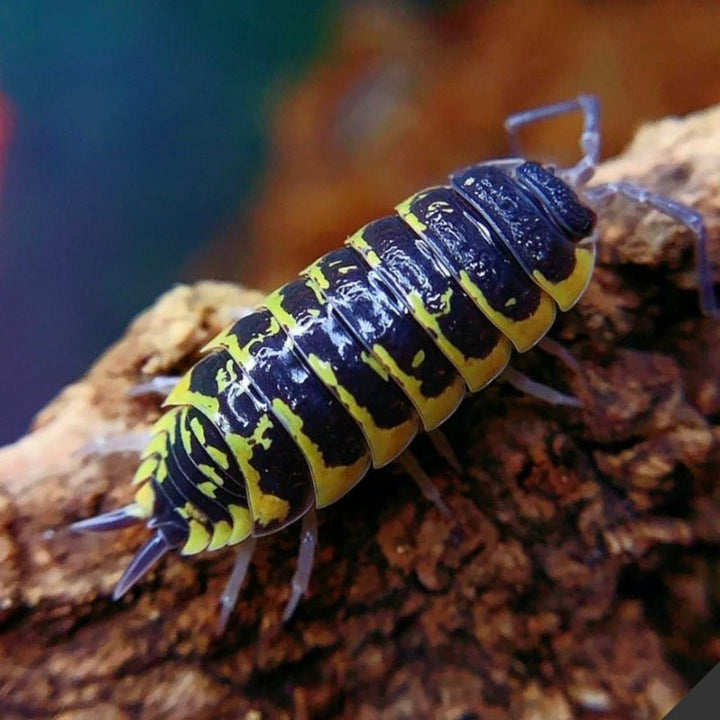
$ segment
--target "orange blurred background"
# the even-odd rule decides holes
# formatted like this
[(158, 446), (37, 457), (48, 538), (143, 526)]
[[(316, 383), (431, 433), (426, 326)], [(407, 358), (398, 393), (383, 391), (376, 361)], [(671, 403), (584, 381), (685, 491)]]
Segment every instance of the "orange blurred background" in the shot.
[[(639, 124), (647, 120), (702, 108), (720, 101), (720, 9), (716, 3), (675, 0), (596, 1), (550, 0), (541, 3), (512, 0), (505, 2), (435, 3), (432, 9), (394, 3), (360, 2), (346, 7), (331, 46), (302, 82), (284, 97), (275, 111), (271, 131), (272, 150), (261, 188), (250, 209), (232, 229), (214, 242), (192, 273), (238, 280), (267, 290), (288, 279), (318, 255), (342, 243), (346, 236), (371, 219), (390, 213), (394, 204), (425, 185), (442, 182), (446, 173), (459, 166), (509, 153), (502, 122), (509, 113), (590, 92), (599, 94), (603, 103), (604, 156), (618, 153)], [(578, 155), (579, 117), (535, 125), (522, 135), (529, 155), (569, 163)]]

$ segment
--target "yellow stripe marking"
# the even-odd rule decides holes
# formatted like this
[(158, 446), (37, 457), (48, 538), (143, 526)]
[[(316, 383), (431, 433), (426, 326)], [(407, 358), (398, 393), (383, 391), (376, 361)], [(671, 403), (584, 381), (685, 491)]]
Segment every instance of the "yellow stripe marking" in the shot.
[(369, 352), (362, 350), (360, 356), (361, 360), (370, 367), (382, 378), (386, 381), (390, 381), (391, 377), (385, 367)]
[(329, 289), (330, 283), (319, 266), (317, 261), (307, 267), (301, 274), (306, 276), (312, 280), (317, 285), (320, 290), (324, 290)]
[(183, 449), (188, 456), (191, 456), (192, 444), (192, 433), (188, 423), (188, 418), (187, 405), (181, 409), (180, 414), (179, 426), (180, 432), (180, 441)]
[(216, 493), (217, 485), (210, 481), (206, 481), (198, 484), (197, 486), (198, 490), (208, 497), (216, 500)]
[(525, 352), (534, 346), (547, 332), (554, 322), (556, 315), (556, 306), (551, 297), (541, 290), (539, 304), (535, 312), (525, 320), (515, 321), (505, 316), (491, 307), (481, 290), (470, 279), (467, 272), (463, 270), (459, 276), (459, 282), (476, 304), (497, 328), (507, 336), (513, 344), (518, 352)]
[(237, 337), (232, 332), (228, 332), (220, 341), (222, 345), (227, 351), (235, 362), (240, 366), (247, 369), (253, 366), (256, 361), (250, 351), (254, 345), (261, 344), (267, 339), (281, 333), (282, 329), (279, 323), (274, 317), (270, 316), (267, 330), (263, 333), (258, 333), (243, 346), (240, 345)]
[[(508, 337), (519, 352), (525, 352), (535, 344), (545, 335), (555, 321), (556, 307), (551, 297), (541, 290), (538, 308), (529, 318), (521, 321), (514, 321), (491, 307), (482, 291), (471, 279), (465, 270), (460, 270), (458, 277), (458, 282), (480, 309), (497, 328)], [(396, 211), (410, 227), (422, 236), (426, 236), (427, 226), (410, 209), (413, 202), (425, 193), (421, 193), (409, 198), (396, 206)]]
[(451, 385), (436, 397), (426, 397), (423, 393), (421, 387), (421, 381), (403, 372), (387, 350), (379, 344), (374, 344), (373, 349), (374, 353), (389, 371), (415, 406), (422, 420), (425, 430), (431, 430), (438, 426), (454, 412), (463, 398), (466, 390), (465, 384), (459, 376), (455, 377)]
[(214, 467), (203, 463), (198, 464), (198, 468), (208, 479), (215, 487), (222, 487), (224, 484), (224, 479), (220, 476), (219, 476)]
[(156, 455), (145, 459), (142, 461), (135, 472), (132, 482), (132, 485), (138, 485), (147, 481), (152, 477), (159, 463), (159, 459)]
[(228, 509), (233, 521), (233, 527), (232, 532), (226, 543), (229, 546), (236, 544), (250, 536), (252, 532), (253, 524), (250, 509), (233, 504), (229, 504)]
[(201, 422), (197, 417), (193, 417), (190, 421), (189, 425), (192, 432), (198, 440), (198, 441), (204, 448), (207, 444), (204, 428)]
[[(438, 349), (444, 354), (462, 376), (471, 392), (476, 392), (485, 386), (504, 370), (510, 358), (511, 346), (505, 335), (501, 336), (497, 344), (485, 358), (469, 358), (445, 336), (437, 319), (447, 315), (451, 312), (453, 288), (449, 287), (442, 297), (442, 307), (436, 312), (431, 312), (426, 306), (421, 295), (413, 289), (406, 296), (410, 306), (411, 313), (418, 323), (428, 331)], [(360, 252), (372, 267), (380, 266), (382, 261), (362, 236), (364, 228), (350, 237), (346, 243)]]
[[(181, 438), (184, 449), (189, 453), (191, 449), (191, 429), (215, 462), (225, 469), (229, 468), (228, 456), (220, 450), (206, 443), (203, 427), (196, 417), (187, 424), (187, 405), (192, 406), (204, 413), (211, 422), (218, 418), (220, 407), (218, 399), (189, 389), (193, 370), (189, 370), (182, 378), (165, 400), (164, 405), (174, 407), (160, 418), (152, 428), (156, 434), (145, 449), (144, 453), (152, 453), (141, 462), (135, 474), (133, 483), (142, 484), (135, 496), (136, 502), (144, 517), (151, 517), (154, 506), (155, 496), (151, 485), (147, 480), (154, 476), (157, 482), (161, 482), (167, 478), (167, 467), (164, 460), (175, 433), (175, 418), (178, 412), (182, 413)], [(232, 527), (226, 520), (212, 524), (212, 535), (207, 528), (208, 518), (188, 502), (183, 508), (176, 508), (177, 512), (188, 521), (189, 536), (180, 553), (187, 555), (239, 543), (252, 534), (253, 522), (250, 509), (232, 504), (227, 508), (232, 518)], [(215, 487), (223, 484), (223, 480), (212, 466), (201, 464), (199, 468), (208, 480), (198, 485), (198, 489), (211, 498), (215, 498)], [(247, 440), (239, 435), (234, 435), (229, 448), (234, 455), (250, 459), (253, 454)], [(215, 377), (219, 392), (229, 382), (237, 382), (238, 386), (242, 385), (231, 362)], [(252, 472), (251, 465), (238, 457), (239, 464), (245, 478)], [(264, 517), (261, 508), (260, 519)]]
[[(453, 384), (435, 398), (426, 398), (422, 392), (420, 381), (415, 378), (404, 373), (382, 345), (377, 344), (372, 347), (373, 353), (393, 379), (398, 383), (408, 397), (412, 401), (421, 417), (426, 431), (436, 427), (451, 415), (459, 404), (465, 394), (465, 386), (459, 377), (455, 378)], [(368, 247), (361, 235), (364, 230), (360, 230), (348, 239), (347, 244), (355, 248), (364, 254)], [(361, 358), (370, 365), (370, 357), (364, 353)], [(402, 204), (398, 208), (408, 204), (409, 200)], [(440, 332), (439, 337), (443, 337)]]
[[(348, 491), (366, 472), (370, 464), (369, 452), (352, 466), (333, 468), (329, 468), (323, 460), (321, 451), (302, 431), (303, 421), (290, 410), (289, 406), (279, 399), (273, 399), (272, 404), (274, 412), (280, 419), (303, 453), (309, 464), (315, 485), (318, 508), (333, 502)], [(281, 521), (289, 515), (290, 507), (288, 502), (279, 497), (263, 493), (259, 486), (259, 475), (252, 470), (246, 477), (250, 505), (254, 519), (261, 525), (266, 525), (273, 521)], [(276, 317), (271, 317), (269, 326), (265, 333), (259, 333), (244, 346), (240, 345), (230, 332), (218, 337), (216, 342), (226, 348), (236, 362), (242, 366), (248, 367), (254, 362), (250, 350), (254, 344), (261, 343), (267, 338), (284, 331)], [(319, 285), (329, 287), (327, 280), (317, 268), (310, 266), (307, 271)], [(242, 454), (240, 447), (233, 447), (233, 452)], [(272, 294), (277, 298), (282, 289)], [(241, 467), (245, 473), (245, 468), (241, 463)], [(271, 303), (276, 301), (271, 297)]]
[(232, 534), (232, 527), (227, 521), (222, 520), (215, 523), (211, 539), (207, 549), (209, 551), (216, 550), (226, 546)]
[[(313, 354), (307, 357), (308, 364), (321, 382), (335, 394), (354, 420), (358, 422), (370, 447), (374, 467), (380, 467), (391, 461), (405, 449), (416, 433), (418, 428), (417, 418), (392, 429), (382, 429), (377, 426), (368, 410), (339, 382), (331, 364), (316, 355)], [(283, 299), (282, 289), (271, 294), (264, 303), (287, 331), (291, 332), (292, 328), (297, 327), (297, 322), (284, 308), (282, 304)]]
[(219, 393), (223, 393), (227, 388), (237, 380), (237, 373), (232, 359), (228, 359), (224, 367), (219, 368), (216, 373), (215, 381)]
[(196, 554), (206, 549), (211, 539), (211, 535), (206, 525), (209, 521), (205, 514), (200, 511), (195, 505), (188, 501), (183, 506), (174, 508), (181, 517), (187, 521), (188, 529), (188, 537), (185, 544), (181, 550), (181, 554), (187, 555)]
[(345, 241), (345, 245), (354, 248), (360, 252), (371, 267), (375, 268), (382, 264), (381, 259), (364, 238), (364, 233), (367, 227), (367, 225), (357, 231)]
[(250, 492), (252, 512), (255, 518), (260, 525), (267, 526), (273, 521), (281, 523), (289, 516), (290, 506), (287, 501), (277, 496), (267, 493), (263, 493), (259, 488), (254, 492)]
[(592, 277), (595, 261), (595, 245), (589, 247), (575, 247), (575, 254), (576, 265), (569, 277), (558, 283), (553, 283), (548, 280), (537, 269), (533, 273), (533, 277), (539, 286), (548, 292), (558, 305), (562, 311), (567, 311), (575, 305), (585, 291)]
[(176, 415), (179, 410), (175, 409), (165, 413), (155, 422), (151, 429), (152, 436), (140, 455), (141, 461), (158, 455), (163, 457), (167, 456), (168, 450), (168, 435), (173, 435)]
[(284, 326), (286, 333), (290, 333), (298, 327), (298, 323), (295, 317), (288, 313), (283, 306), (284, 296), (284, 288), (280, 288), (267, 296), (262, 305), (269, 310), (275, 318), (280, 323)]
[(168, 476), (167, 464), (166, 463), (165, 458), (159, 458), (158, 464), (154, 473), (154, 478), (158, 483), (162, 483)]
[[(251, 437), (247, 438), (237, 433), (224, 433), (224, 438), (237, 461), (244, 476), (250, 510), (246, 519), (238, 516), (229, 545), (238, 541), (252, 533), (252, 520), (263, 526), (276, 522), (281, 522), (289, 515), (290, 507), (288, 501), (273, 495), (264, 493), (260, 487), (260, 475), (251, 464), (253, 453), (253, 446), (259, 444), (268, 447), (271, 441), (263, 435), (271, 425), (268, 415), (264, 414)], [(166, 400), (166, 404), (182, 403), (191, 404), (205, 413), (211, 421), (219, 414), (219, 403), (217, 399), (189, 391), (189, 383), (181, 381)], [(265, 335), (257, 335), (246, 347), (240, 347), (236, 337), (229, 331), (220, 334), (216, 339), (218, 346), (224, 347), (238, 364), (242, 365), (244, 360), (252, 362), (248, 349), (254, 344), (280, 331), (280, 325), (273, 319), (270, 327)], [(246, 380), (243, 376), (236, 381), (240, 390)]]
[(370, 447), (374, 468), (380, 468), (395, 459), (410, 443), (415, 436), (419, 428), (419, 420), (415, 415), (409, 420), (393, 428), (380, 428), (375, 422), (371, 414), (339, 381), (330, 363), (314, 355), (309, 355), (308, 361), (314, 372), (325, 385), (336, 393), (340, 401), (361, 428)]
[(501, 335), (492, 351), (484, 358), (474, 358), (465, 356), (443, 333), (437, 318), (442, 316), (443, 312), (433, 314), (424, 306), (421, 296), (413, 290), (408, 297), (411, 307), (412, 314), (421, 325), (426, 328), (433, 338), (435, 343), (462, 376), (471, 392), (476, 392), (489, 383), (503, 371), (509, 361), (511, 354), (511, 344), (505, 336)]
[[(274, 521), (282, 521), (289, 513), (289, 504), (280, 498), (263, 494), (259, 487), (260, 476), (250, 463), (253, 455), (253, 445), (258, 443), (263, 444), (271, 442), (261, 437), (263, 430), (258, 437), (247, 438), (237, 433), (222, 433), (230, 451), (238, 463), (245, 483), (250, 509), (235, 505), (229, 505), (228, 509), (233, 519), (232, 533), (225, 544), (230, 545), (237, 544), (252, 534), (254, 521), (261, 525), (266, 525)], [(165, 405), (191, 405), (205, 414), (211, 422), (215, 422), (219, 416), (220, 402), (215, 398), (190, 390), (190, 372), (184, 376), (165, 400)], [(236, 337), (228, 329), (217, 336), (206, 348), (210, 349), (221, 347), (225, 348), (237, 363), (236, 355), (240, 350)], [(238, 391), (242, 391), (247, 381), (244, 376), (237, 378)]]
[[(207, 442), (203, 425), (197, 417), (193, 417), (189, 422), (189, 427), (191, 432), (202, 446), (215, 463), (225, 470), (228, 470), (230, 465), (228, 457), (226, 453)], [(223, 481), (212, 467), (202, 463), (199, 467), (205, 474), (213, 478), (218, 485), (223, 485)], [(183, 433), (183, 444), (189, 456), (192, 452), (192, 438), (190, 434)], [(187, 424), (186, 413), (183, 421)]]
[(285, 402), (277, 398), (272, 401), (272, 406), (275, 413), (281, 419), (307, 460), (310, 467), (315, 489), (317, 507), (322, 508), (336, 501), (351, 489), (366, 473), (370, 466), (370, 456), (369, 452), (364, 453), (360, 459), (351, 465), (332, 467), (326, 464), (321, 450), (303, 431), (304, 422)]
[(271, 445), (271, 439), (265, 437), (265, 433), (273, 426), (272, 419), (265, 413), (261, 417), (251, 437), (247, 438), (239, 434), (229, 433), (226, 437), (228, 444), (235, 456), (245, 478), (249, 504), (252, 518), (260, 525), (266, 526), (274, 522), (282, 523), (288, 516), (290, 512), (290, 504), (284, 499), (268, 493), (263, 492), (260, 486), (260, 475), (251, 463), (255, 447), (259, 445), (268, 450)]
[(135, 494), (135, 502), (140, 509), (143, 517), (147, 518), (153, 516), (155, 501), (155, 493), (151, 484), (148, 482), (140, 487)]
[[(339, 381), (330, 363), (315, 354), (311, 354), (306, 359), (308, 364), (318, 378), (340, 401), (351, 416), (360, 426), (370, 447), (374, 467), (380, 467), (390, 462), (402, 452), (412, 440), (418, 429), (417, 417), (394, 428), (384, 429), (377, 426), (371, 414)], [(282, 289), (271, 294), (266, 300), (264, 304), (273, 314), (289, 333), (297, 324), (296, 319), (286, 311), (282, 304), (284, 299)]]
[(204, 447), (209, 456), (213, 459), (213, 461), (223, 469), (228, 470), (230, 466), (230, 462), (226, 453), (212, 445), (205, 443)]
[(164, 401), (163, 406), (179, 406), (190, 405), (202, 411), (209, 419), (217, 418), (219, 412), (220, 404), (217, 398), (194, 391), (190, 389), (192, 370), (182, 377)]
[(203, 523), (195, 519), (188, 519), (188, 525), (189, 531), (188, 538), (180, 553), (186, 555), (196, 554), (206, 549), (210, 543), (211, 537), (210, 533)]

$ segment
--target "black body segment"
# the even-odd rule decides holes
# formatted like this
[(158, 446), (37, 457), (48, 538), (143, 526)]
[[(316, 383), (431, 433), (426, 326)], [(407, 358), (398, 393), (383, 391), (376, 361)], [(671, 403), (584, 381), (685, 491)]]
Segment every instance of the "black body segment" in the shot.
[(238, 321), (225, 335), (223, 341), (235, 361), (243, 367), (253, 387), (269, 407), (275, 419), (283, 425), (305, 457), (311, 470), (319, 508), (333, 502), (350, 489), (370, 468), (370, 453), (361, 430), (344, 407), (307, 366), (276, 318), (266, 309), (261, 309)]
[(516, 178), (522, 185), (530, 190), (534, 196), (540, 200), (544, 209), (569, 236), (576, 241), (588, 237), (593, 231), (596, 221), (596, 214), (588, 207), (582, 204), (573, 190), (564, 182), (554, 174), (537, 162), (524, 162), (515, 171)]
[(452, 186), (426, 189), (398, 206), (398, 215), (370, 223), (348, 239), (346, 247), (327, 254), (308, 267), (299, 278), (269, 295), (260, 309), (243, 318), (208, 344), (205, 355), (181, 380), (165, 401), (170, 410), (158, 421), (135, 476), (137, 511), (186, 555), (235, 544), (250, 536), (267, 535), (303, 516), (313, 504), (321, 508), (341, 498), (372, 466), (381, 467), (402, 452), (419, 430), (435, 428), (453, 413), (467, 390), (477, 391), (505, 369), (513, 345), (523, 352), (544, 336), (555, 315), (555, 300), (563, 309), (577, 300), (590, 276), (594, 254), (574, 241), (593, 227), (594, 217), (559, 178), (535, 163), (501, 161), (469, 167), (451, 176)]
[(463, 377), (471, 392), (475, 392), (493, 379), (505, 367), (510, 355), (510, 344), (500, 332), (477, 308), (448, 271), (433, 254), (426, 242), (398, 217), (394, 216), (374, 221), (360, 230), (348, 239), (347, 244), (362, 254), (364, 259), (402, 298), (415, 319), (431, 336), (436, 344)]
[(530, 276), (535, 269), (539, 270), (551, 281), (556, 283), (567, 278), (575, 268), (574, 244), (562, 235), (558, 228), (540, 213), (516, 182), (496, 167), (479, 165), (451, 175), (452, 187), (458, 192), (480, 212), (484, 220), (494, 231), (495, 236), (500, 238)]
[(412, 404), (397, 385), (385, 374), (380, 373), (363, 359), (365, 348), (357, 340), (332, 310), (331, 306), (306, 278), (301, 278), (272, 293), (264, 302), (291, 339), (296, 350), (318, 378), (332, 392), (362, 429), (371, 451), (375, 468), (383, 466), (399, 455), (408, 445), (419, 429), (419, 419)]
[(283, 426), (274, 416), (268, 404), (254, 392), (248, 377), (223, 344), (231, 335), (234, 326), (213, 341), (213, 351), (191, 369), (167, 398), (166, 405), (190, 405), (202, 413), (217, 429), (228, 451), (228, 472), (239, 469), (238, 484), (231, 489), (237, 491), (238, 499), (229, 506), (233, 520), (233, 531), (226, 544), (235, 544), (251, 534), (262, 535), (270, 533), (302, 516), (313, 503), (313, 483), (309, 468), (297, 444)]
[(162, 481), (158, 480), (162, 489), (172, 501), (177, 511), (188, 523), (193, 544), (188, 550), (188, 554), (208, 549), (216, 528), (225, 541), (230, 534), (232, 518), (228, 509), (198, 487), (205, 484), (206, 478), (183, 449), (180, 436), (185, 408), (176, 415), (176, 423), (174, 431), (168, 436), (169, 452), (165, 462), (168, 471)]
[[(236, 508), (242, 508), (247, 511), (248, 505), (245, 485), (237, 482), (244, 477), (239, 466), (222, 438), (203, 414), (195, 408), (190, 406), (182, 408), (178, 416), (174, 441), (171, 447), (172, 457), (192, 489), (187, 491), (180, 489), (190, 502), (210, 520), (211, 534), (207, 549), (212, 550), (231, 544), (235, 523)], [(225, 511), (219, 514), (218, 507)]]
[(247, 491), (241, 469), (218, 429), (204, 414), (192, 406), (188, 406), (186, 417), (186, 428), (183, 434), (183, 445), (195, 464), (213, 484), (222, 488), (223, 493), (247, 507)]
[(367, 265), (360, 254), (349, 247), (329, 253), (307, 268), (303, 273), (350, 329), (365, 349), (364, 361), (394, 380), (416, 407), (426, 429), (432, 429), (441, 423), (454, 411), (464, 395), (465, 387), (460, 376), (423, 329), (414, 319), (408, 309), (393, 293), (377, 272)]
[(547, 331), (555, 318), (555, 304), (527, 275), (511, 254), (472, 207), (449, 187), (435, 187), (417, 194), (397, 207), (399, 215), (426, 240), (436, 255), (449, 266), (459, 283), (480, 309), (512, 342), (519, 351), (524, 351), (533, 346)]
[[(558, 303), (563, 310), (568, 309), (575, 302), (586, 286), (592, 271), (594, 254), (586, 248), (578, 248), (573, 241), (575, 237), (565, 228), (565, 224), (577, 224), (580, 220), (577, 209), (569, 198), (564, 198), (564, 208), (556, 208), (555, 214), (564, 222), (562, 226), (558, 224), (558, 219), (548, 213), (543, 204), (544, 196), (537, 197), (531, 184), (525, 187), (497, 166), (485, 164), (472, 166), (451, 176), (452, 185), (481, 215), (485, 223), (506, 246), (530, 277)], [(545, 177), (543, 190), (551, 189), (549, 178), (561, 182), (545, 171)], [(517, 174), (525, 172), (525, 164), (516, 169)], [(537, 178), (537, 173), (531, 173), (531, 177)], [(585, 216), (582, 223), (588, 222)]]

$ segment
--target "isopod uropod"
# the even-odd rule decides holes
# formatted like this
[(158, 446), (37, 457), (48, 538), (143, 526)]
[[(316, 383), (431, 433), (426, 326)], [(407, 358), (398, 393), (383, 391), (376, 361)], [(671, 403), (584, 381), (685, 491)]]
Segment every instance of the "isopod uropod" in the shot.
[(153, 428), (133, 480), (138, 488), (132, 505), (73, 524), (74, 530), (112, 530), (145, 520), (154, 533), (119, 580), (113, 597), (120, 598), (171, 548), (187, 555), (239, 544), (237, 561), (221, 600), (220, 630), (224, 629), (237, 598), (257, 537), (270, 534), (303, 517), (303, 529), (298, 565), (284, 618), (290, 617), (308, 584), (316, 539), (315, 509), (329, 506), (351, 489), (372, 467), (379, 468), (399, 457), (420, 430), (434, 430), (454, 412), (466, 392), (477, 392), (505, 370), (513, 349), (523, 353), (539, 342), (554, 323), (557, 308), (567, 312), (581, 297), (593, 274), (595, 212), (617, 193), (656, 209), (688, 227), (696, 237), (700, 302), (705, 313), (717, 313), (702, 216), (691, 208), (626, 182), (586, 187), (600, 156), (599, 101), (587, 95), (511, 116), (505, 124), (512, 140), (521, 125), (573, 111), (583, 112), (582, 158), (574, 167), (559, 170), (517, 157), (478, 163), (450, 175), (450, 184), (423, 190), (396, 206), (396, 214), (370, 223), (350, 237), (344, 246), (316, 260), (294, 281), (269, 294), (262, 305), (213, 339), (204, 349), (205, 355), (176, 383), (164, 402), (167, 410)]

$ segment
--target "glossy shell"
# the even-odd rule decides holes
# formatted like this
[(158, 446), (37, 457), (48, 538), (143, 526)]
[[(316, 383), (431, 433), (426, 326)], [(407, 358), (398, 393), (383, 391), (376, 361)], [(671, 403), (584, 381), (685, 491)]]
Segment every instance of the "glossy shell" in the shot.
[(304, 515), (313, 506), (324, 507), (338, 500), (370, 470), (394, 460), (421, 430), (435, 429), (453, 413), (466, 393), (480, 390), (506, 368), (513, 347), (523, 353), (539, 341), (553, 324), (557, 309), (568, 310), (579, 298), (588, 284), (594, 265), (594, 246), (578, 242), (592, 233), (595, 215), (579, 202), (572, 189), (542, 165), (520, 161), (477, 164), (450, 176), (450, 185), (423, 190), (397, 206), (397, 214), (371, 223), (351, 236), (344, 247), (329, 253), (308, 267), (298, 279), (273, 292), (259, 309), (235, 323), (206, 346), (205, 355), (182, 379), (166, 400), (167, 412), (158, 422), (135, 477), (138, 509), (169, 543), (190, 554), (236, 544), (248, 537), (270, 534)]

